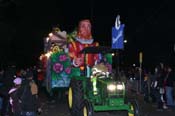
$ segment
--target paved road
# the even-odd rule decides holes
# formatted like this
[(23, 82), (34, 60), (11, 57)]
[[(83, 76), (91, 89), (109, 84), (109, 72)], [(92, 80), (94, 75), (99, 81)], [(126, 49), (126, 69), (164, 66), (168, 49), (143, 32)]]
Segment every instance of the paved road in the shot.
[[(44, 95), (42, 95), (41, 102), (42, 100), (43, 111), (41, 115), (39, 116), (71, 116), (69, 112), (68, 106), (66, 100), (66, 98), (67, 100), (66, 95), (64, 100), (60, 102), (61, 101), (56, 101), (54, 102), (48, 101)], [(138, 99), (140, 106), (141, 112), (141, 116), (175, 116), (175, 111), (169, 110), (157, 111), (156, 109), (156, 105), (151, 103), (145, 103), (142, 98), (142, 96), (138, 95), (132, 94), (133, 96), (131, 97), (134, 97)], [(96, 112), (94, 116), (118, 116), (121, 114), (114, 114), (116, 115), (106, 112), (98, 112), (97, 114)]]

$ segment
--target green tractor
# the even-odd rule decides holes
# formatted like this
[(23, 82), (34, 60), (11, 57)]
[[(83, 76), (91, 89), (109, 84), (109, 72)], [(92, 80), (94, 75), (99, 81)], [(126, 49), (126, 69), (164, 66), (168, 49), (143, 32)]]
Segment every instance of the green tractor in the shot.
[[(71, 79), (68, 92), (68, 105), (72, 116), (93, 116), (95, 111), (96, 112), (104, 111), (111, 112), (122, 111), (127, 116), (139, 116), (139, 108), (136, 100), (131, 100), (126, 97), (125, 88), (125, 84), (117, 79), (116, 78), (113, 73), (109, 71), (106, 65), (107, 64), (111, 64), (112, 66), (112, 54), (115, 51), (107, 47), (89, 47), (85, 48), (80, 52), (84, 54), (84, 55), (89, 54), (101, 54), (101, 58), (105, 58), (106, 63), (101, 63), (97, 64), (92, 67), (85, 68), (84, 72), (81, 73), (81, 76), (73, 77)], [(87, 67), (86, 63), (85, 66), (83, 67)], [(84, 60), (86, 61), (86, 56)]]

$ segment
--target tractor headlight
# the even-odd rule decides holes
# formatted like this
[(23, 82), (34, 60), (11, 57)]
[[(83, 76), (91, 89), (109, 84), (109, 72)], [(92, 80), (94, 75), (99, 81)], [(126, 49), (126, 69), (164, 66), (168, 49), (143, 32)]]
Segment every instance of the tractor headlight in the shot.
[(107, 84), (107, 89), (110, 91), (115, 91), (117, 89), (117, 85), (113, 84), (109, 84), (108, 86)]
[(120, 90), (124, 90), (124, 85), (122, 84), (109, 84), (108, 86), (107, 84), (107, 89), (111, 91)]
[(123, 90), (124, 88), (125, 87), (121, 84), (118, 84), (116, 88), (118, 89), (116, 90)]
[(124, 89), (125, 91), (125, 87), (124, 83), (120, 82), (111, 82), (113, 83), (108, 83), (107, 86), (107, 90), (108, 96), (113, 98), (122, 97), (123, 97), (125, 93)]

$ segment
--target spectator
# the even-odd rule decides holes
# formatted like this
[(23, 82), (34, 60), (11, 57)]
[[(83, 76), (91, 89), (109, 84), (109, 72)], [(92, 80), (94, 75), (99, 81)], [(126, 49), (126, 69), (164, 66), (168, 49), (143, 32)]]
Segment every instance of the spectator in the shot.
[(164, 83), (165, 71), (162, 63), (161, 62), (160, 67), (157, 67), (156, 74), (156, 80), (154, 84), (154, 88), (156, 89), (155, 94), (156, 94), (156, 98), (158, 110), (167, 109), (167, 105), (166, 107), (164, 96), (165, 92), (164, 87)]
[(38, 107), (40, 106), (39, 103), (38, 92), (38, 88), (36, 84), (33, 79), (33, 75), (32, 71), (27, 71), (26, 76), (26, 81), (25, 79), (23, 85), (22, 83), (21, 92), (21, 100), (22, 116), (36, 116), (37, 114), (38, 109), (40, 111), (42, 110)]
[[(4, 69), (2, 68), (0, 68), (0, 89), (3, 85), (3, 82), (2, 81), (4, 77)], [(2, 99), (3, 100), (2, 97), (1, 92), (0, 95), (0, 112), (2, 108), (2, 101), (3, 103)]]
[(19, 98), (20, 98), (19, 94), (19, 90), (21, 86), (22, 79), (18, 77), (16, 78), (15, 78), (13, 82), (14, 82), (15, 86), (11, 88), (9, 92), (10, 98), (11, 112), (12, 110), (13, 116), (20, 116), (21, 110), (20, 102)]
[(40, 69), (38, 69), (38, 71), (37, 75), (38, 73), (37, 77), (39, 90), (42, 90), (44, 79), (44, 72)]
[(12, 66), (8, 66), (6, 70), (5, 68), (4, 74), (4, 78), (2, 79), (2, 83), (3, 85), (0, 89), (0, 93), (3, 99), (2, 108), (1, 113), (2, 111), (2, 116), (7, 115), (8, 115), (9, 111), (9, 105), (10, 107), (9, 102), (9, 95), (8, 93), (11, 88), (12, 88), (14, 83), (13, 84), (14, 76), (16, 71), (16, 67)]
[[(156, 96), (155, 92), (156, 90), (154, 86), (154, 85), (156, 81), (156, 73), (155, 74), (151, 74), (150, 78), (151, 76), (150, 81), (151, 81), (150, 84), (151, 84), (150, 87), (150, 95), (152, 103), (155, 103), (156, 101)], [(156, 72), (158, 71), (154, 71)]]
[(35, 65), (32, 70), (33, 74), (33, 79), (38, 86), (38, 79), (37, 76), (38, 78), (38, 73), (37, 68)]
[(175, 106), (174, 100), (173, 97), (173, 85), (174, 87), (173, 83), (173, 79), (174, 75), (172, 70), (171, 67), (168, 66), (168, 70), (166, 71), (168, 71), (166, 76), (164, 80), (165, 82), (166, 96), (166, 98), (167, 106), (171, 107)]
[(145, 71), (143, 85), (144, 101), (146, 102), (149, 102), (149, 90), (148, 85), (149, 81), (147, 80), (149, 80), (149, 76), (147, 72)]

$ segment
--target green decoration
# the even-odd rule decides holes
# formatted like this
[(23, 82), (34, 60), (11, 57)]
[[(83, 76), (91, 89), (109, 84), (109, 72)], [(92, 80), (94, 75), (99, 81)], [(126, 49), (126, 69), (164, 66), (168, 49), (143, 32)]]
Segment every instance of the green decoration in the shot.
[(112, 54), (108, 53), (110, 54), (105, 54), (105, 56), (104, 56), (109, 64), (112, 64)]

